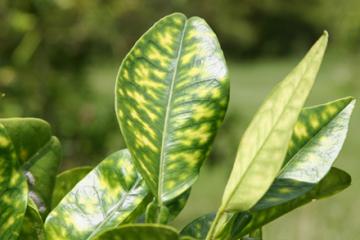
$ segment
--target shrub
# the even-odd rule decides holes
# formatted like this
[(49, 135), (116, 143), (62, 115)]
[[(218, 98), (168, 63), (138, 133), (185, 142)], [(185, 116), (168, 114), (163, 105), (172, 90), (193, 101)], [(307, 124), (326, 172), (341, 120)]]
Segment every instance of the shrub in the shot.
[(196, 17), (187, 19), (183, 14), (175, 13), (160, 20), (141, 37), (122, 62), (118, 75), (115, 90), (116, 113), (127, 148), (109, 155), (96, 168), (85, 167), (68, 170), (55, 177), (61, 158), (60, 143), (52, 134), (49, 125), (42, 120), (25, 118), (0, 119), (0, 204), (1, 208), (0, 227), (1, 239), (162, 239), (261, 239), (262, 226), (296, 208), (312, 201), (333, 195), (349, 186), (352, 179), (347, 173), (332, 166), (344, 142), (355, 100), (349, 97), (313, 107), (303, 108), (304, 103), (312, 87), (326, 48), (328, 36), (326, 31), (296, 67), (273, 90), (265, 100), (242, 137), (233, 168), (218, 211), (196, 219), (179, 232), (166, 224), (175, 218), (185, 205), (192, 185), (196, 181), (202, 164), (209, 154), (212, 143), (225, 115), (229, 99), (229, 79), (225, 60), (216, 36), (203, 19)]

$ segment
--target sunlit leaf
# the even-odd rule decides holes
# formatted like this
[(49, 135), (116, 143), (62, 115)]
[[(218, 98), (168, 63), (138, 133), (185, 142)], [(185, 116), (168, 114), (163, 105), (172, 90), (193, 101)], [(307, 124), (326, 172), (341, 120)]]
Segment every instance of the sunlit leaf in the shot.
[(71, 169), (63, 172), (58, 175), (57, 176), (52, 198), (52, 205), (51, 203), (52, 209), (53, 209), (70, 190), (83, 178), (92, 170), (92, 167), (88, 166), (84, 166), (86, 167), (80, 167)]
[(20, 167), (14, 146), (4, 126), (0, 122), (0, 235), (1, 239), (6, 239), (8, 240), (17, 239), (21, 228), (26, 209), (28, 196), (28, 189), (25, 177)]
[(225, 61), (216, 36), (203, 19), (196, 17), (187, 19), (184, 15), (177, 13), (163, 18), (145, 33), (138, 41), (124, 60), (119, 71), (116, 88), (116, 103), (117, 115), (125, 141), (134, 159), (135, 166), (139, 169), (151, 191), (160, 204), (172, 200), (190, 188), (196, 179), (203, 161), (208, 156), (211, 144), (218, 128), (222, 123), (228, 102), (229, 94), (229, 81)]
[(49, 215), (46, 220), (45, 225), (46, 236), (48, 240), (59, 239), (74, 239), (78, 240), (87, 239), (92, 239), (97, 234), (102, 231), (113, 228), (130, 219), (136, 217), (134, 215), (144, 202), (149, 192), (144, 182), (132, 164), (130, 153), (126, 149), (115, 153), (106, 158), (78, 183), (74, 187), (61, 201)]
[(43, 217), (49, 212), (51, 204), (51, 198), (55, 181), (56, 174), (61, 160), (61, 146), (56, 137), (53, 137), (49, 124), (42, 120), (30, 118), (11, 118), (7, 119), (0, 119), (0, 123), (4, 125), (15, 147), (17, 158), (26, 176), (29, 186), (29, 192), (30, 196), (34, 201)]
[(328, 37), (327, 32), (324, 32), (323, 36), (316, 42), (303, 59), (286, 78), (276, 86), (255, 115), (249, 126), (246, 130), (241, 140), (234, 165), (223, 195), (222, 202), (218, 211), (217, 215), (209, 232), (208, 239), (213, 239), (218, 233), (222, 231), (222, 227), (228, 220), (228, 212), (244, 211), (248, 210), (258, 202), (260, 198), (264, 195), (274, 180), (283, 164), (290, 139), (297, 119), (314, 82), (321, 63), (327, 45)]
[(238, 151), (235, 163), (232, 172), (225, 190), (222, 202), (222, 208), (227, 211), (235, 210), (238, 211), (244, 211), (250, 209), (265, 193), (272, 183), (281, 168), (288, 146), (292, 131), (305, 101), (312, 87), (323, 57), (327, 43), (328, 35), (325, 33), (310, 50), (304, 58), (286, 78), (275, 87), (271, 94), (265, 101), (256, 114), (243, 136)]
[(293, 135), (289, 147), (285, 165), (282, 169), (279, 177), (282, 178), (294, 179), (306, 182), (315, 183), (321, 180), (330, 169), (341, 149), (345, 140), (351, 115), (355, 102), (353, 98), (349, 97), (325, 104), (304, 109), (301, 114), (295, 126)]
[(35, 203), (30, 198), (29, 201), (21, 230), (19, 239), (24, 240), (45, 240), (45, 236), (43, 222), (42, 218), (39, 212)]

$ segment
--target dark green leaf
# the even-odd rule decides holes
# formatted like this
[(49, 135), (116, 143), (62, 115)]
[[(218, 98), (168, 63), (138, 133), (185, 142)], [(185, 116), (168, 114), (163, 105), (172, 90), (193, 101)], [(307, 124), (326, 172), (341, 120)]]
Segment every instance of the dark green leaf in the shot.
[(222, 123), (228, 103), (229, 95), (229, 83), (227, 70), (224, 58), (215, 34), (202, 18), (194, 17), (187, 19), (184, 15), (177, 13), (168, 16), (160, 20), (141, 37), (124, 60), (120, 68), (117, 80), (116, 95), (116, 103), (117, 115), (125, 141), (134, 159), (134, 163), (141, 173), (154, 196), (160, 204), (172, 200), (190, 188), (197, 178), (201, 165), (208, 154), (218, 128)]
[(148, 194), (148, 190), (144, 182), (133, 166), (130, 154), (127, 150), (122, 150), (111, 155), (104, 160), (79, 182), (61, 201), (49, 215), (46, 220), (45, 226), (46, 234), (48, 240), (59, 239), (79, 240), (86, 239), (92, 239), (97, 234), (102, 231), (113, 228), (124, 222), (136, 217), (137, 209), (141, 208), (146, 203), (145, 199)]
[(188, 190), (177, 197), (171, 201), (166, 204), (167, 209), (168, 207), (169, 213), (169, 221), (171, 221), (176, 218), (181, 211), (185, 206), (190, 195), (191, 189)]
[(45, 240), (45, 236), (43, 222), (42, 218), (39, 212), (35, 203), (30, 198), (29, 201), (21, 231), (19, 239), (24, 240)]
[(205, 215), (198, 218), (193, 221), (183, 228), (183, 229), (180, 233), (181, 236), (188, 236), (192, 237), (196, 239), (205, 239), (208, 232), (215, 216), (215, 213), (211, 213), (206, 215)]
[(30, 196), (34, 201), (43, 217), (49, 212), (51, 204), (51, 198), (55, 181), (56, 174), (61, 160), (61, 146), (58, 140), (52, 136), (51, 130), (49, 124), (40, 119), (26, 118), (12, 118), (8, 119), (0, 119), (0, 123), (4, 125), (15, 147), (17, 158), (23, 169), (27, 178), (29, 186), (29, 192)]
[(21, 169), (14, 146), (4, 126), (0, 122), (0, 233), (1, 239), (4, 239), (8, 240), (17, 239), (21, 228), (26, 210), (28, 195), (28, 188), (25, 177)]
[(86, 167), (81, 167), (75, 168), (65, 171), (61, 173), (57, 176), (52, 198), (52, 205), (51, 203), (52, 209), (53, 209), (70, 190), (83, 178), (92, 170), (92, 167), (88, 166), (84, 166)]

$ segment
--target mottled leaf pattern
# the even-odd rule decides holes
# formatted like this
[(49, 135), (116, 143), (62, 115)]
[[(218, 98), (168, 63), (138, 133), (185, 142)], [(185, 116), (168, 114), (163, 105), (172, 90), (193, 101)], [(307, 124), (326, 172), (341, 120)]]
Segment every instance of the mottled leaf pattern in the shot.
[(311, 89), (321, 63), (327, 44), (328, 34), (324, 33), (294, 70), (281, 82), (275, 88), (256, 114), (243, 136), (238, 151), (235, 163), (223, 196), (221, 209), (228, 211), (234, 210), (241, 211), (250, 209), (265, 193), (278, 173), (283, 163), (286, 153), (288, 144), (296, 121), (304, 103)]
[[(303, 205), (312, 201), (315, 199), (319, 199), (330, 196), (346, 188), (350, 185), (351, 181), (351, 177), (345, 172), (336, 168), (331, 168), (330, 172), (313, 188), (305, 194), (304, 194), (286, 202), (266, 208), (262, 208), (258, 210), (254, 209), (250, 211), (252, 218), (249, 224), (238, 233), (237, 237), (243, 236), (256, 229), (283, 215), (292, 210)], [(288, 188), (280, 189), (279, 187), (278, 192), (286, 192)]]
[(95, 239), (98, 240), (138, 240), (142, 239), (151, 240), (180, 240), (177, 230), (173, 228), (165, 225), (153, 224), (133, 224), (131, 225), (125, 225), (105, 232)]
[(166, 204), (167, 209), (168, 207), (169, 213), (169, 219), (167, 220), (171, 221), (177, 217), (185, 206), (190, 195), (191, 189), (189, 189), (176, 198)]
[(215, 216), (215, 213), (211, 213), (200, 217), (196, 219), (191, 222), (186, 226), (183, 229), (180, 233), (181, 236), (190, 236), (196, 239), (205, 239), (208, 232)]
[(124, 60), (120, 68), (117, 80), (116, 95), (116, 110), (122, 132), (127, 145), (134, 159), (134, 163), (143, 176), (152, 193), (160, 203), (170, 201), (191, 187), (197, 177), (202, 163), (208, 154), (217, 130), (223, 120), (229, 97), (229, 83), (225, 61), (216, 36), (203, 19), (196, 17), (187, 19), (184, 15), (177, 13), (163, 18), (158, 22), (140, 38)]
[(19, 239), (24, 240), (45, 240), (45, 236), (42, 217), (41, 216), (39, 212), (35, 203), (34, 203), (30, 197), (23, 223)]
[(17, 159), (22, 166), (23, 170), (28, 181), (30, 197), (33, 199), (43, 217), (49, 212), (51, 203), (51, 198), (56, 176), (61, 159), (61, 146), (56, 137), (53, 137), (49, 124), (42, 120), (30, 118), (11, 118), (9, 119), (0, 119), (0, 123), (4, 125), (15, 147)]
[(53, 209), (70, 190), (83, 178), (92, 170), (92, 167), (88, 166), (84, 166), (86, 167), (81, 167), (75, 168), (65, 171), (61, 173), (56, 177), (56, 181), (55, 186), (53, 192), (52, 201), (52, 205), (51, 203), (52, 209)]
[(15, 149), (13, 144), (4, 126), (0, 122), (0, 238), (8, 240), (17, 239), (21, 228), (27, 205), (28, 189), (25, 177), (20, 167)]
[(46, 220), (45, 226), (46, 234), (48, 240), (61, 239), (74, 239), (78, 240), (87, 239), (92, 239), (97, 234), (102, 231), (113, 228), (135, 216), (133, 216), (136, 211), (144, 202), (148, 194), (148, 190), (144, 182), (132, 164), (130, 153), (126, 150), (122, 150), (111, 155), (104, 160), (79, 182), (61, 201), (49, 215)]
[(285, 178), (296, 179), (300, 181), (315, 183), (319, 182), (326, 174), (330, 169), (341, 149), (345, 140), (348, 128), (350, 118), (355, 102), (353, 98), (349, 97), (325, 104), (309, 108), (305, 108), (302, 112), (296, 125), (295, 126), (293, 135), (290, 143), (285, 165), (281, 171), (279, 178)]

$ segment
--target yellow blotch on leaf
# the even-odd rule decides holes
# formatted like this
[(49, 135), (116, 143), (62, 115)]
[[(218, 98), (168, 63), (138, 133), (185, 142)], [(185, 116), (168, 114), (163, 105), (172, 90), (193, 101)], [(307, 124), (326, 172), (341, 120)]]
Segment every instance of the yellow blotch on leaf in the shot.
[(298, 123), (295, 125), (294, 132), (295, 133), (297, 137), (302, 138), (307, 137), (308, 135), (307, 129), (305, 125), (302, 123)]
[(320, 124), (318, 117), (314, 114), (310, 116), (310, 123), (313, 128), (317, 128), (321, 125)]
[(194, 108), (194, 112), (193, 119), (197, 121), (203, 118), (209, 118), (215, 115), (213, 114), (215, 113), (213, 109), (208, 107), (208, 106), (201, 104), (203, 105), (198, 105)]

